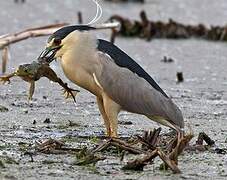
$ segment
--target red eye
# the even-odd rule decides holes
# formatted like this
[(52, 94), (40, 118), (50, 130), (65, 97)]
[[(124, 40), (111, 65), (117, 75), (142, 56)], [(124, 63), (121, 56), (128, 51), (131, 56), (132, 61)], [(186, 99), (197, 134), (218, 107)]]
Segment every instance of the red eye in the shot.
[(60, 45), (61, 43), (61, 39), (57, 38), (55, 38), (53, 42), (55, 45)]

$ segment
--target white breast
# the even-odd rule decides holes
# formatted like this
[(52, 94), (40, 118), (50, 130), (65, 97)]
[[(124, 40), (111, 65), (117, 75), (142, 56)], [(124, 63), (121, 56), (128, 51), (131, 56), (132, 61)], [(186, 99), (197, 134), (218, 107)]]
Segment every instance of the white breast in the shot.
[(96, 40), (90, 34), (78, 32), (70, 36), (74, 39), (69, 39), (63, 43), (65, 44), (63, 47), (64, 52), (62, 54), (60, 62), (63, 69), (64, 73), (68, 79), (69, 79), (74, 83), (90, 91), (91, 91), (94, 95), (97, 87), (97, 85), (94, 80), (93, 73), (95, 73), (98, 60), (97, 61)]

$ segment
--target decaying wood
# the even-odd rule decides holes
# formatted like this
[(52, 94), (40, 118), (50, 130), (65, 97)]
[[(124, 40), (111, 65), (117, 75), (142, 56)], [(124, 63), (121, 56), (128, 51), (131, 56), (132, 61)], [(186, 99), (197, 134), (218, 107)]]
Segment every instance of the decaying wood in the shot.
[(184, 81), (183, 72), (177, 72), (176, 77), (177, 75), (177, 82), (179, 83)]
[[(197, 139), (196, 143), (187, 147), (186, 150), (191, 151), (205, 151), (210, 149), (215, 143), (206, 133), (202, 132), (200, 132)], [(205, 140), (206, 144), (203, 143)], [(220, 147), (219, 149), (221, 149)]]
[(97, 146), (99, 147), (97, 147), (92, 151), (93, 153), (100, 152), (106, 149), (110, 146), (111, 142), (111, 139), (107, 139), (109, 140), (103, 142), (99, 145)]
[(92, 152), (95, 152), (103, 150), (112, 145), (120, 148), (129, 152), (134, 152), (132, 153), (143, 155), (142, 157), (140, 156), (134, 160), (133, 161), (129, 161), (123, 168), (125, 170), (143, 170), (143, 167), (153, 160), (153, 159), (158, 156), (163, 160), (165, 168), (170, 168), (173, 172), (174, 173), (179, 173), (181, 172), (177, 166), (178, 162), (178, 157), (182, 152), (192, 138), (193, 136), (191, 133), (181, 138), (180, 139), (177, 143), (175, 147), (173, 145), (173, 149), (169, 153), (168, 150), (166, 155), (157, 145), (161, 128), (157, 128), (159, 129), (155, 129), (151, 132), (146, 132), (143, 137), (137, 136), (140, 141), (143, 145), (145, 144), (146, 146), (150, 148), (150, 150), (146, 152), (135, 147), (121, 140), (113, 138), (103, 143), (94, 151)]
[(73, 164), (81, 166), (90, 164), (94, 164), (101, 160), (105, 160), (106, 158), (95, 154), (95, 153), (88, 151), (90, 150), (85, 150), (82, 155), (79, 152), (77, 156), (78, 161), (77, 161)]
[(159, 156), (163, 161), (165, 164), (166, 165), (168, 165), (165, 167), (169, 167), (173, 172), (174, 173), (181, 173), (180, 169), (177, 167), (177, 163), (174, 161), (170, 159), (170, 157), (160, 150), (157, 151)]
[(67, 147), (64, 145), (66, 144), (61, 141), (54, 139), (48, 139), (42, 142), (36, 142), (36, 147), (35, 147), (38, 152), (41, 152), (47, 154), (65, 154), (66, 152), (69, 153), (73, 153), (81, 151), (81, 149), (68, 147)]
[(114, 43), (116, 38), (117, 32), (118, 31), (114, 28), (113, 28), (111, 33), (110, 42), (113, 43)]
[(6, 72), (6, 65), (8, 61), (9, 57), (9, 47), (7, 46), (5, 46), (2, 51), (2, 71), (3, 73)]
[(117, 147), (121, 149), (129, 152), (133, 154), (139, 154), (144, 153), (144, 151), (136, 147), (135, 147), (124, 141), (116, 138), (111, 138), (106, 141), (102, 142), (99, 146), (92, 151), (92, 152), (96, 153), (95, 152), (106, 150), (108, 147), (113, 146)]
[(198, 139), (196, 143), (196, 144), (203, 145), (203, 141), (204, 141), (208, 144), (206, 145), (213, 146), (215, 143), (206, 133), (202, 132), (200, 133), (199, 134)]
[[(87, 149), (86, 147), (81, 149), (71, 148), (66, 147), (61, 141), (49, 140), (39, 144), (38, 148), (39, 152), (46, 153), (66, 153), (67, 151), (72, 152), (72, 151), (76, 152), (77, 160), (74, 164), (79, 165), (85, 165), (98, 162), (107, 158), (100, 156), (100, 152), (106, 150), (110, 153), (109, 148), (114, 147), (120, 148), (123, 152), (120, 158), (123, 159), (125, 152), (136, 154), (138, 155), (134, 160), (128, 161), (126, 165), (121, 169), (126, 170), (142, 170), (146, 165), (154, 162), (153, 160), (158, 156), (163, 162), (160, 167), (161, 168), (166, 170), (169, 169), (174, 173), (181, 173), (181, 172), (178, 166), (178, 157), (185, 149), (185, 148), (189, 146), (189, 143), (193, 136), (193, 132), (191, 130), (189, 134), (184, 135), (180, 135), (176, 138), (176, 144), (171, 146), (173, 149), (167, 150), (166, 144), (162, 147), (163, 141), (163, 136), (165, 140), (167, 134), (160, 134), (161, 129), (159, 128), (152, 131), (144, 133), (142, 137), (137, 138), (136, 143), (131, 144), (127, 141), (115, 138), (106, 139), (100, 143), (97, 147), (92, 150)], [(147, 147), (152, 147), (145, 151), (142, 145), (144, 145), (145, 143)], [(172, 138), (172, 134), (168, 134)], [(200, 138), (204, 136), (200, 136)]]
[(139, 170), (139, 171), (143, 170), (144, 166), (148, 164), (148, 162), (152, 161), (154, 158), (158, 156), (158, 150), (156, 149), (148, 153), (141, 158), (136, 158), (135, 160), (131, 161), (130, 161), (121, 169), (126, 170)]
[(64, 143), (58, 140), (53, 139), (49, 139), (41, 143), (40, 142), (36, 142), (37, 144), (37, 149), (41, 152), (47, 152), (53, 149), (60, 149), (64, 144)]
[(140, 21), (136, 20), (131, 20), (126, 18), (119, 15), (114, 15), (109, 19), (112, 20), (116, 20), (120, 22), (121, 23), (121, 27), (118, 33), (118, 35), (129, 37), (140, 37), (149, 40), (156, 38), (179, 39), (181, 38), (185, 39), (186, 38), (198, 38), (215, 41), (227, 41), (227, 25), (223, 26), (211, 26), (209, 27), (203, 24), (193, 25), (188, 24), (186, 25), (175, 21), (169, 18), (169, 22), (159, 21), (152, 21), (147, 18), (145, 11), (141, 11), (140, 16), (141, 20)]
[(174, 161), (175, 161), (176, 164), (178, 164), (178, 156), (182, 153), (185, 148), (189, 143), (192, 138), (193, 138), (193, 134), (190, 133), (186, 135), (178, 141), (176, 146), (169, 154), (169, 158)]
[(158, 138), (160, 134), (161, 130), (161, 128), (157, 128), (159, 129), (155, 129), (152, 131), (145, 131), (145, 133), (144, 133), (142, 138), (138, 136), (137, 136), (142, 142), (143, 143), (149, 148), (153, 150), (156, 148), (159, 138)]
[(79, 11), (77, 14), (78, 18), (78, 23), (81, 24), (83, 23), (82, 14), (83, 13)]
[[(182, 152), (189, 142), (193, 136), (192, 134), (189, 134), (180, 139), (175, 148), (169, 153), (165, 154), (161, 149), (157, 147), (152, 151), (145, 154), (144, 155), (141, 159), (141, 157), (139, 157), (134, 160), (127, 163), (127, 165), (122, 169), (133, 170), (142, 170), (145, 165), (150, 162), (156, 157), (159, 156), (163, 161), (166, 168), (166, 169), (169, 168), (174, 172), (172, 173), (179, 173), (181, 172), (177, 166), (178, 162), (178, 157)], [(154, 132), (158, 132), (161, 130), (155, 130), (153, 131), (152, 135), (157, 134), (158, 133), (154, 133)], [(156, 139), (159, 137), (156, 135)], [(148, 141), (145, 142), (148, 143)]]
[(61, 23), (59, 24), (54, 24), (40, 27), (34, 28), (30, 28), (17, 33), (4, 35), (1, 37), (0, 38), (0, 49), (2, 49), (7, 46), (14, 43), (27, 39), (33, 37), (46, 36), (51, 34), (60, 28), (64, 26), (68, 25), (68, 23)]
[(139, 154), (144, 153), (144, 151), (135, 147), (134, 147), (127, 143), (119, 139), (114, 138), (114, 139), (111, 140), (111, 145), (121, 148), (123, 150), (125, 150), (131, 153), (135, 154)]

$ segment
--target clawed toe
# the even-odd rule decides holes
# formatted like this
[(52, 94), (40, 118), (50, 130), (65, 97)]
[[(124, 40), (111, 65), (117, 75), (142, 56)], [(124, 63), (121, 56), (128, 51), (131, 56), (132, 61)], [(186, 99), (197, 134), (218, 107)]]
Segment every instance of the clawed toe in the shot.
[(63, 96), (66, 98), (64, 99), (73, 98), (74, 102), (76, 102), (76, 99), (75, 98), (77, 94), (79, 91), (80, 90), (76, 90), (70, 88), (64, 89), (63, 90)]

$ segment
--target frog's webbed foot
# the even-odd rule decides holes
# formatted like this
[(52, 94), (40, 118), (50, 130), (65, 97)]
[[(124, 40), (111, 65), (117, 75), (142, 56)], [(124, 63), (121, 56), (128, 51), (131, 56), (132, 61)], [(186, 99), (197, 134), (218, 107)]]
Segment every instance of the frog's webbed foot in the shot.
[(6, 83), (10, 84), (10, 82), (11, 82), (9, 77), (6, 76), (2, 77), (4, 76), (0, 77), (0, 81), (2, 84), (6, 84)]
[(63, 94), (65, 97), (65, 99), (72, 98), (73, 98), (74, 102), (76, 102), (76, 99), (75, 98), (78, 92), (81, 92), (79, 90), (73, 89), (68, 87), (66, 82), (65, 85), (65, 86), (63, 90)]
[(12, 74), (1, 76), (0, 78), (0, 82), (2, 82), (2, 84), (8, 83), (9, 85), (10, 83), (10, 78), (12, 78), (12, 77), (17, 75), (14, 73), (10, 73)]

